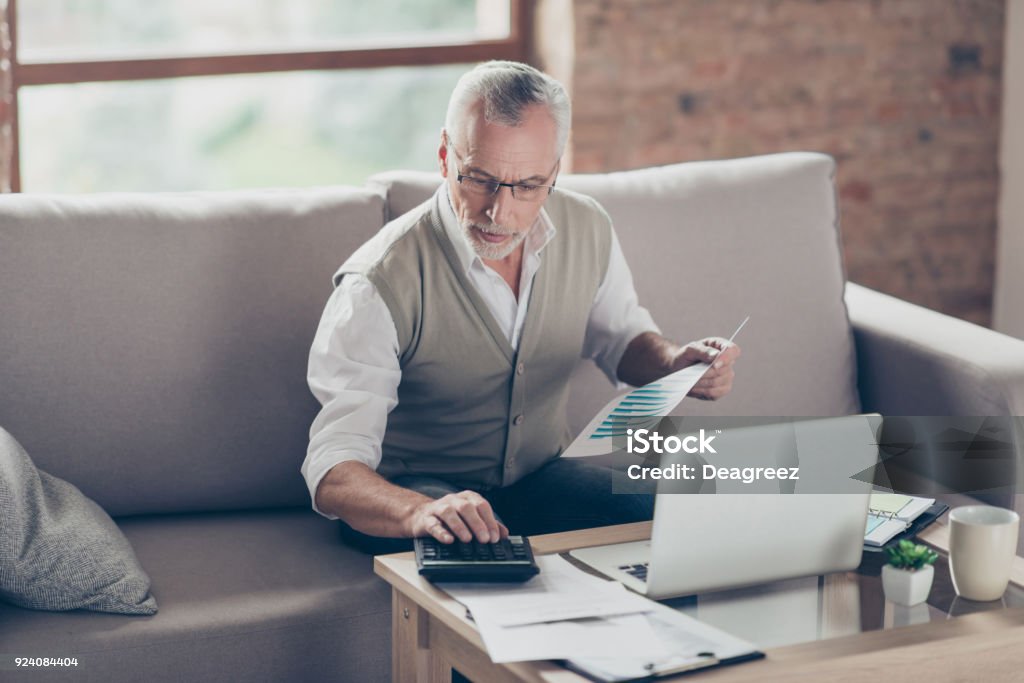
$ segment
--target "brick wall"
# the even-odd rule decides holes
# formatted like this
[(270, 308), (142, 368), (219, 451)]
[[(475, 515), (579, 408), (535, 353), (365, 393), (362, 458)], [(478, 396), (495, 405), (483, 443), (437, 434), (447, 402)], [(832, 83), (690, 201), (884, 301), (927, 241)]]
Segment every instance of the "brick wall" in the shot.
[(981, 324), (990, 322), (993, 284), (1004, 0), (577, 0), (572, 5), (575, 54), (571, 77), (575, 104), (573, 170), (581, 172), (628, 169), (647, 165), (795, 150), (820, 150), (837, 158), (846, 266), (854, 281)]

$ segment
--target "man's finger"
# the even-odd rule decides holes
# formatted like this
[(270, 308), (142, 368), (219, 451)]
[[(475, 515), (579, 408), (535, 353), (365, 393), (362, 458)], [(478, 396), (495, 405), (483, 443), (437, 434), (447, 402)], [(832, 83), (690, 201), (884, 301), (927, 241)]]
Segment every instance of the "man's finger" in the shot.
[(721, 343), (709, 345), (719, 349), (719, 353), (714, 367), (722, 367), (728, 364), (734, 364), (741, 354), (741, 350), (739, 346), (727, 340), (717, 340)]
[(732, 390), (733, 377), (730, 375), (723, 376), (708, 386), (700, 388), (700, 394), (697, 398), (702, 398), (706, 400), (716, 400), (728, 394)]
[(491, 542), (497, 542), (501, 537), (499, 525), (492, 508), (489, 502), (481, 497), (481, 503), (477, 509), (489, 530)]
[(726, 368), (713, 374), (709, 373), (700, 381), (700, 386), (707, 387), (715, 387), (730, 384), (736, 375), (731, 368)]
[(734, 369), (729, 365), (722, 368), (712, 368), (705, 372), (697, 386), (711, 386), (717, 384), (726, 379), (732, 378), (735, 374)]
[(724, 376), (718, 379), (709, 381), (704, 380), (692, 389), (689, 395), (702, 400), (716, 400), (726, 395), (731, 391), (732, 385), (732, 377)]
[(452, 535), (446, 528), (442, 521), (438, 517), (431, 515), (426, 524), (426, 532), (439, 541), (446, 544), (452, 543), (455, 539)]
[(683, 354), (683, 358), (689, 362), (703, 362), (710, 363), (719, 356), (719, 351), (712, 347), (699, 342), (693, 342), (684, 347)]
[(490, 531), (488, 525), (482, 517), (478, 509), (479, 503), (467, 498), (462, 498), (454, 504), (456, 510), (478, 541), (485, 543), (491, 542)]
[(708, 391), (708, 396), (710, 400), (716, 400), (728, 394), (732, 387), (726, 386), (714, 388)]
[(729, 392), (732, 387), (732, 378), (724, 377), (723, 378), (710, 382), (700, 387), (700, 392), (712, 398), (720, 398)]
[(449, 505), (443, 507), (437, 514), (451, 532), (463, 542), (469, 542), (473, 539), (473, 535), (462, 519), (457, 511)]
[(498, 522), (489, 501), (477, 492), (467, 490), (460, 493), (459, 495), (474, 504), (476, 511), (486, 526), (490, 537), (490, 542), (496, 542), (499, 538)]
[(501, 538), (508, 538), (509, 534), (508, 528), (501, 522), (497, 522), (499, 529)]

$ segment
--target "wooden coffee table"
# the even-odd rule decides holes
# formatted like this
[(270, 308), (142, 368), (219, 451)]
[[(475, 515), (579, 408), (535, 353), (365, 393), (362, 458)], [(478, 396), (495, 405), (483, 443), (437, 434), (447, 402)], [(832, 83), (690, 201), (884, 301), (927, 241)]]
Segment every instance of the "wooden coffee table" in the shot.
[[(919, 625), (868, 631), (764, 650), (768, 656), (763, 660), (691, 674), (703, 681), (815, 681), (827, 679), (832, 683), (908, 677), (893, 671), (912, 672), (912, 680), (949, 680), (1020, 681), (1024, 672), (1024, 606), (935, 619)], [(587, 679), (550, 661), (492, 664), (474, 624), (466, 618), (464, 607), (418, 575), (412, 552), (374, 558), (375, 573), (392, 585), (392, 681), (449, 682), (452, 667), (479, 683), (508, 682), (586, 683)], [(650, 536), (650, 522), (532, 537), (531, 542), (536, 554), (559, 553), (592, 545), (640, 540)], [(841, 598), (853, 573), (822, 577), (821, 591), (824, 612), (839, 615), (851, 606)], [(920, 537), (943, 552), (948, 546), (948, 530), (941, 519)], [(1011, 581), (1014, 587), (1024, 587), (1024, 558), (1016, 558)]]

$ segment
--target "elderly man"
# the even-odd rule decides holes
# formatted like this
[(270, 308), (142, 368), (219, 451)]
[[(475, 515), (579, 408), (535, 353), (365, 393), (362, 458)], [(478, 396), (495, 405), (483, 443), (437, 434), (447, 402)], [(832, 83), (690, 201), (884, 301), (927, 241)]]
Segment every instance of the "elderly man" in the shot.
[(589, 197), (554, 189), (570, 125), (570, 102), (562, 85), (524, 63), (489, 62), (463, 75), (451, 97), (437, 155), (444, 183), (430, 200), (387, 225), (342, 265), (311, 349), (308, 383), (323, 407), (312, 426), (310, 445), (302, 470), (318, 513), (342, 520), (343, 537), (369, 551), (386, 552), (409, 546), (394, 540), (429, 535), (441, 541), (496, 541), (509, 531), (529, 534), (650, 519), (654, 506), (651, 494), (612, 494), (613, 480), (630, 483), (620, 471), (558, 456), (570, 442), (565, 411), (571, 373), (581, 356), (595, 360), (613, 382), (641, 385), (699, 361), (713, 364), (691, 395), (714, 400), (730, 392), (738, 347), (718, 337), (680, 346), (662, 337), (647, 311), (638, 304), (630, 274), (607, 213)]

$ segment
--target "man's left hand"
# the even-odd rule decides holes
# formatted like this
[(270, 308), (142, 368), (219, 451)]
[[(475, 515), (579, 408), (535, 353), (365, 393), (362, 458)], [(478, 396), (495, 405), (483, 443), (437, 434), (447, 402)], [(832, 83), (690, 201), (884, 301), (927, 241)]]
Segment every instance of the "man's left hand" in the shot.
[(681, 348), (673, 359), (672, 370), (674, 372), (699, 362), (709, 363), (711, 366), (687, 395), (704, 400), (716, 400), (728, 394), (731, 390), (734, 377), (734, 364), (741, 354), (741, 350), (738, 345), (720, 337), (709, 337), (688, 344)]

